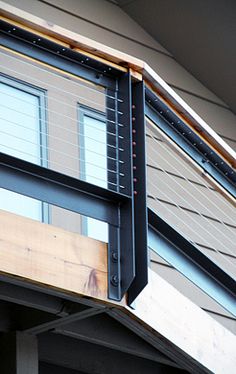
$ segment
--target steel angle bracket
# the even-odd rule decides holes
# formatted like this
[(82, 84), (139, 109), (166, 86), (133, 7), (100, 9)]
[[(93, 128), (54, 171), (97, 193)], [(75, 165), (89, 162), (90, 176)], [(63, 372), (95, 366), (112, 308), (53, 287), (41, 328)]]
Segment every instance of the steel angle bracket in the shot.
[[(108, 173), (108, 184), (111, 189), (117, 189), (117, 192), (127, 197), (126, 201), (121, 202), (119, 206), (118, 216), (119, 226), (109, 225), (108, 263), (108, 298), (115, 300), (120, 301), (128, 290), (134, 278), (135, 274), (134, 242), (133, 191), (133, 161), (132, 138), (132, 108), (131, 77), (130, 73), (124, 73), (117, 81), (116, 101), (108, 98), (110, 108), (113, 104), (114, 111), (107, 112), (107, 125), (109, 138), (108, 143), (109, 144), (116, 139), (115, 149), (118, 154), (110, 154), (115, 151), (111, 149), (108, 150), (109, 154), (108, 163), (113, 162), (113, 165), (108, 164), (108, 170), (116, 170), (115, 176)], [(115, 158), (117, 160), (116, 165), (112, 160)]]
[(130, 198), (126, 202), (120, 204), (119, 219), (119, 227), (110, 224), (109, 230), (108, 263), (109, 298), (116, 300), (121, 300), (125, 293), (128, 292), (128, 304), (132, 303), (147, 283), (147, 214), (146, 191), (146, 168), (145, 135), (145, 122), (144, 109), (145, 99), (143, 82), (132, 82), (130, 74), (126, 73), (119, 81), (119, 94), (117, 123), (119, 124), (117, 131), (117, 136), (119, 144), (119, 155), (118, 160), (123, 162), (118, 165), (118, 176), (119, 180), (115, 182), (124, 190), (119, 190), (120, 193), (124, 193)]
[(133, 149), (133, 184), (134, 188), (133, 197), (134, 232), (135, 250), (135, 277), (128, 291), (128, 301), (129, 305), (133, 302), (148, 282), (148, 258), (147, 235), (148, 227), (146, 189), (146, 153), (145, 130), (145, 96), (144, 81), (139, 81), (132, 84), (132, 125), (133, 139), (132, 143)]

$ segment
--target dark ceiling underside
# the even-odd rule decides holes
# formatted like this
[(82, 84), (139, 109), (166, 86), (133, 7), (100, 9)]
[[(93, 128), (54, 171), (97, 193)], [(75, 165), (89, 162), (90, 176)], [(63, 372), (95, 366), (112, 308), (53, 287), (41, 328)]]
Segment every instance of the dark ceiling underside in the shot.
[[(166, 374), (182, 374), (190, 372), (201, 373), (208, 372), (208, 370), (203, 370), (201, 365), (187, 356), (178, 348), (157, 334), (153, 334), (145, 329), (143, 333), (138, 330), (135, 322), (130, 323), (124, 316), (120, 319), (120, 311), (108, 306), (101, 305), (90, 300), (63, 293), (48, 288), (42, 289), (50, 293), (39, 292), (41, 288), (10, 278), (1, 277), (0, 282), (0, 349), (1, 373), (11, 374), (17, 372), (11, 369), (16, 364), (20, 367), (28, 368), (29, 358), (33, 368), (39, 360), (39, 374), (55, 373), (60, 374), (121, 374)], [(19, 373), (29, 373), (28, 369)], [(37, 372), (33, 370), (32, 374)]]
[(116, 3), (138, 23), (173, 55), (175, 59), (200, 81), (220, 98), (236, 113), (236, 98), (235, 94), (236, 84), (236, 0), (150, 0), (146, 1), (140, 0), (116, 0)]

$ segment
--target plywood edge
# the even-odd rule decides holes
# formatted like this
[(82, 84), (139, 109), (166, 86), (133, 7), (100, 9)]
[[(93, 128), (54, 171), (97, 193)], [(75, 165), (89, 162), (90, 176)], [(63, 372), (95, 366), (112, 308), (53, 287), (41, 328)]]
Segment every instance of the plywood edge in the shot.
[(166, 281), (153, 271), (149, 269), (149, 283), (137, 298), (134, 304), (134, 310), (129, 307), (124, 308), (129, 317), (134, 320), (159, 337), (160, 335), (165, 339), (170, 342), (203, 366), (215, 373), (221, 373), (225, 372), (229, 373), (234, 372), (236, 365), (236, 355), (235, 351), (236, 341), (236, 336), (187, 298)]
[(9, 4), (0, 1), (0, 9), (2, 17), (9, 17), (9, 21), (14, 21), (19, 22), (19, 26), (28, 27), (28, 30), (32, 32), (43, 32), (46, 37), (54, 38), (55, 43), (59, 41), (76, 50), (76, 48), (80, 52), (92, 53), (94, 57), (97, 56), (105, 59), (117, 65), (117, 68), (122, 67), (133, 67), (137, 70), (143, 70), (143, 61), (139, 59), (105, 45), (94, 40), (69, 30), (32, 14)]
[(0, 11), (2, 16), (9, 17), (9, 19), (20, 23), (22, 27), (29, 27), (33, 31), (42, 32), (50, 38), (55, 38), (55, 41), (65, 43), (71, 48), (76, 49), (81, 52), (83, 51), (98, 58), (116, 65), (122, 69), (129, 68), (138, 75), (140, 80), (140, 73), (146, 82), (163, 98), (165, 98), (171, 109), (173, 110), (201, 137), (227, 162), (234, 168), (236, 168), (236, 154), (230, 146), (202, 119), (175, 91), (149, 66), (146, 62), (100, 43), (71, 31), (32, 14), (9, 4), (7, 4), (0, 0)]
[(15, 214), (0, 210), (0, 272), (5, 275), (14, 276), (26, 281), (31, 282), (77, 294), (81, 296), (94, 298), (100, 301), (110, 302), (107, 297), (108, 292), (107, 273), (107, 244), (75, 233), (69, 232), (60, 228), (35, 221)]

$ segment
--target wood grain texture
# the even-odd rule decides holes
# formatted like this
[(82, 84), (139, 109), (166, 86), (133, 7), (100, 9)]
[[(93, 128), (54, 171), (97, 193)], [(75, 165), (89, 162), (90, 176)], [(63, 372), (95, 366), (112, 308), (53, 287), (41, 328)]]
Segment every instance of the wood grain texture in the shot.
[(29, 281), (38, 282), (57, 288), (106, 301), (107, 299), (107, 245), (99, 241), (49, 225), (45, 224), (23, 217), (0, 210), (0, 272), (24, 278)]

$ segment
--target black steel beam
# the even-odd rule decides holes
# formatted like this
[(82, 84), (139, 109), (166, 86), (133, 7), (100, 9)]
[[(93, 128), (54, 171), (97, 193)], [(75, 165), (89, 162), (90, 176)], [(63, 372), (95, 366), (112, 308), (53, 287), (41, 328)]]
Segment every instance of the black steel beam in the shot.
[(109, 190), (115, 191), (119, 191), (120, 179), (119, 171), (118, 136), (118, 126), (119, 128), (117, 113), (117, 106), (118, 108), (117, 102), (118, 98), (117, 95), (117, 91), (106, 89), (106, 120), (107, 142), (107, 185)]
[(1, 335), (0, 340), (0, 363), (1, 367), (0, 369), (2, 374), (38, 374), (38, 349), (37, 338), (33, 336), (28, 335), (21, 332), (12, 332)]
[[(107, 134), (107, 179), (108, 189), (115, 191), (119, 191), (121, 180), (125, 178), (120, 178), (119, 171), (118, 136), (118, 126), (119, 128), (117, 113), (117, 92), (115, 93), (108, 89), (106, 92), (106, 108), (111, 108), (114, 110), (107, 110), (106, 113), (107, 124), (106, 122)], [(120, 257), (120, 232), (119, 228), (113, 225), (109, 225), (108, 230), (108, 297), (113, 300), (121, 300), (121, 280)]]
[[(185, 353), (178, 347), (157, 332), (156, 331), (155, 336), (152, 331), (147, 329), (143, 324), (134, 319), (129, 317), (128, 315), (117, 309), (113, 308), (106, 312), (112, 317), (132, 331), (146, 341), (160, 352), (161, 352), (174, 362), (180, 367), (188, 372), (196, 374), (201, 374), (206, 373), (210, 374), (210, 371), (204, 367), (197, 361), (192, 358)], [(167, 370), (168, 374), (170, 372)]]
[(109, 225), (109, 229), (108, 250), (108, 295), (109, 299), (114, 300), (121, 300), (122, 297), (121, 292), (121, 272), (120, 239), (120, 229), (112, 225)]
[(106, 308), (102, 309), (90, 308), (85, 310), (77, 312), (67, 316), (56, 319), (52, 321), (46, 322), (39, 325), (37, 325), (28, 329), (24, 330), (24, 333), (32, 335), (37, 335), (64, 325), (69, 324), (75, 321), (79, 321), (90, 317), (96, 315), (100, 314), (105, 312)]
[(39, 374), (85, 374), (87, 373), (75, 370), (60, 366), (51, 364), (52, 363), (39, 362)]
[(56, 314), (62, 317), (68, 315), (64, 307), (64, 303), (62, 299), (58, 297), (45, 294), (31, 290), (27, 288), (23, 288), (19, 286), (1, 281), (0, 284), (0, 300), (2, 300), (16, 304), (21, 305), (43, 311), (49, 313)]
[(146, 152), (145, 129), (145, 105), (144, 82), (136, 82), (132, 84), (132, 112), (133, 138), (132, 142), (133, 148), (133, 153), (135, 156), (133, 160), (133, 168), (134, 208), (134, 225), (135, 259), (135, 277), (129, 290), (128, 295), (128, 303), (131, 304), (146, 285), (148, 281), (148, 260), (147, 237), (147, 220), (146, 175)]
[(169, 374), (182, 373), (182, 370), (158, 363), (157, 362), (145, 359), (122, 352), (116, 351), (111, 349), (87, 342), (52, 333), (47, 333), (39, 336), (39, 357), (40, 361), (47, 362), (60, 366), (92, 374), (102, 373), (103, 374), (148, 374), (165, 374), (168, 372)]
[(119, 158), (123, 163), (119, 165), (119, 172), (124, 175), (122, 184), (125, 188), (123, 189), (125, 193), (131, 197), (128, 203), (123, 204), (121, 201), (120, 208), (120, 223), (119, 227), (120, 233), (119, 241), (120, 249), (120, 261), (121, 283), (121, 298), (127, 292), (135, 276), (135, 264), (134, 241), (134, 207), (133, 184), (133, 161), (132, 138), (132, 94), (131, 75), (129, 71), (121, 76), (118, 82), (118, 97), (120, 101), (118, 103), (118, 121), (121, 125), (118, 132), (119, 136), (118, 142), (119, 146)]
[[(180, 271), (194, 283), (231, 313), (236, 316), (236, 305), (235, 301), (236, 293), (236, 283), (234, 279), (219, 266), (180, 234), (172, 227), (155, 213), (150, 209), (148, 209), (149, 235), (149, 245), (153, 250)], [(181, 263), (181, 267), (177, 265)], [(154, 234), (154, 240), (152, 237)]]
[(146, 116), (149, 118), (185, 152), (189, 156), (207, 173), (229, 193), (236, 199), (236, 172), (205, 142), (192, 130), (173, 112), (157, 97), (147, 89), (146, 94), (147, 103), (145, 110)]
[(67, 326), (63, 326), (58, 328), (53, 331), (55, 333), (64, 335), (72, 338), (81, 340), (106, 347), (118, 351), (130, 354), (139, 357), (147, 359), (174, 367), (179, 367), (178, 365), (145, 341), (111, 317), (106, 314), (102, 314), (93, 318), (87, 319), (80, 322), (75, 322)]
[[(116, 135), (118, 148), (118, 153), (116, 157), (118, 161), (117, 168), (118, 176), (117, 180), (119, 192), (129, 196), (129, 200), (120, 202), (119, 207), (119, 223), (118, 228), (110, 226), (109, 231), (108, 258), (108, 272), (109, 298), (116, 300), (120, 300), (128, 290), (135, 276), (134, 230), (134, 221), (133, 174), (133, 167), (132, 132), (131, 109), (131, 77), (130, 73), (125, 73), (118, 81), (118, 87), (117, 116), (113, 117), (113, 121), (115, 121), (116, 126), (113, 131)], [(108, 181), (112, 181), (109, 177)]]
[(133, 161), (132, 138), (132, 89), (131, 76), (129, 72), (123, 74), (118, 81), (118, 92), (117, 113), (118, 145), (118, 152), (119, 166), (119, 171), (124, 177), (120, 179), (122, 187), (120, 185), (119, 192), (120, 192), (132, 197), (133, 187)]
[[(39, 294), (60, 298), (63, 300), (67, 300), (77, 304), (81, 304), (89, 307), (98, 309), (99, 308), (104, 309), (104, 305), (97, 302), (99, 301), (94, 301), (91, 299), (68, 293), (61, 290), (53, 289), (55, 288), (50, 288), (46, 285), (41, 284), (41, 285), (28, 281), (23, 280), (18, 277), (13, 276), (15, 275), (0, 274), (0, 281), (11, 285), (15, 285), (20, 287), (24, 290), (29, 290), (35, 293), (35, 298)], [(64, 316), (63, 312), (58, 311), (60, 316)], [(40, 295), (38, 299), (40, 300)]]
[(91, 58), (79, 52), (75, 51), (71, 48), (62, 46), (53, 41), (33, 33), (20, 28), (7, 22), (0, 20), (1, 41), (1, 45), (7, 47), (31, 57), (55, 67), (78, 76), (78, 70), (81, 77), (94, 83), (114, 89), (116, 85), (116, 78), (122, 74), (121, 72), (113, 67), (111, 67), (103, 62)]
[(14, 157), (0, 153), (0, 172), (1, 176), (0, 183), (0, 187), (58, 206), (108, 223), (118, 226), (119, 224), (117, 202), (126, 198), (117, 194), (116, 193), (80, 180), (67, 176), (63, 175), (59, 173)]

